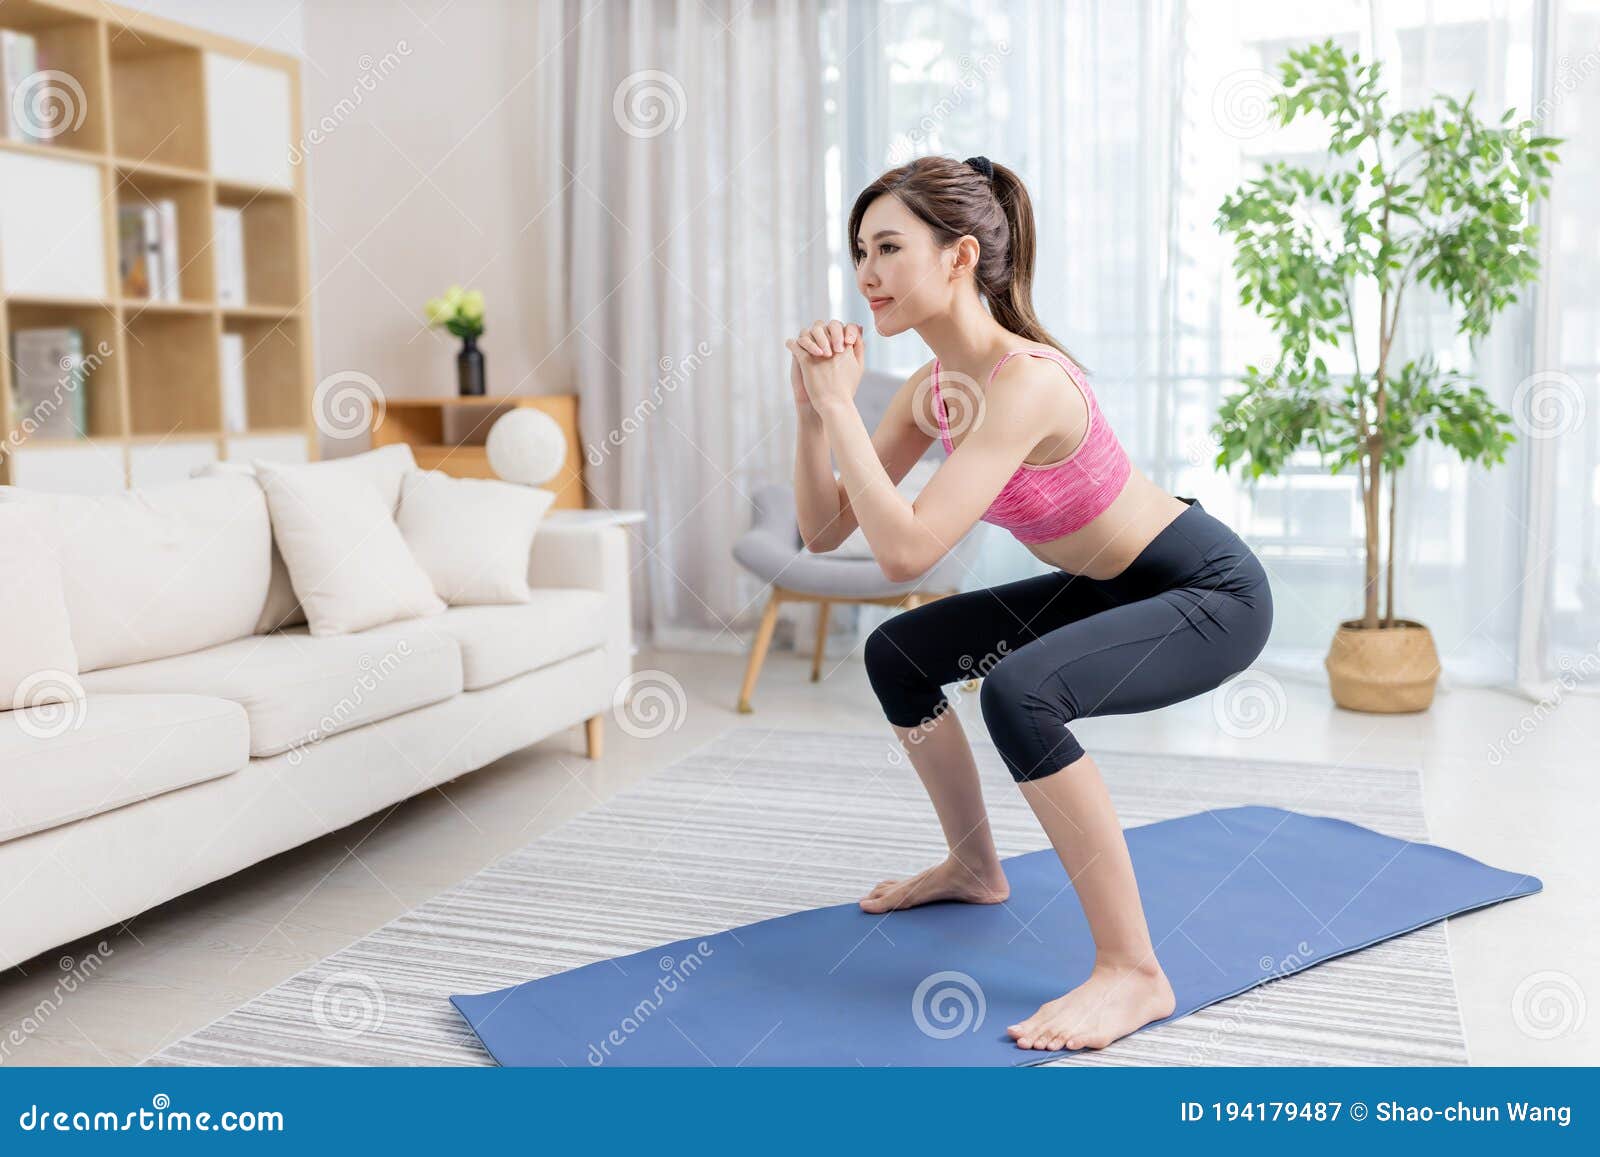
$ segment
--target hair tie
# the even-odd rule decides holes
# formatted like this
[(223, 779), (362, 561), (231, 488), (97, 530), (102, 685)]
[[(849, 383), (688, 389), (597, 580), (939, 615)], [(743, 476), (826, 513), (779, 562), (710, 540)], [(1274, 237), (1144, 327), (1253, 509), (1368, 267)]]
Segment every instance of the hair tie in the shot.
[(986, 180), (993, 182), (993, 164), (986, 156), (980, 156), (968, 157), (964, 163), (975, 169), (984, 176)]

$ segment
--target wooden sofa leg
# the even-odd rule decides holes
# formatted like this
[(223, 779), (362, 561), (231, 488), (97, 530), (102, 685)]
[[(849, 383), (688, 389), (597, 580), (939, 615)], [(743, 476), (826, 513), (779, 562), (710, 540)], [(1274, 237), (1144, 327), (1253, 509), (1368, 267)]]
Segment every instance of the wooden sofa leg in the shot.
[(774, 587), (762, 617), (751, 651), (738, 703), (738, 712), (750, 714), (753, 710), (750, 700), (761, 670), (767, 650), (774, 632), (779, 609), (783, 600), (780, 588)]
[(586, 754), (589, 759), (596, 760), (601, 758), (603, 745), (603, 715), (598, 714), (585, 719)]

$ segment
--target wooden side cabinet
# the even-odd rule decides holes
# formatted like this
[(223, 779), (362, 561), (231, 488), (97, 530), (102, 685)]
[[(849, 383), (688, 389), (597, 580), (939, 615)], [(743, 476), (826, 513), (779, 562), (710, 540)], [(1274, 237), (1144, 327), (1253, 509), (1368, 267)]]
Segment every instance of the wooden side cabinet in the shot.
[(552, 509), (584, 509), (587, 505), (583, 476), (583, 456), (577, 432), (577, 395), (506, 395), (473, 397), (386, 398), (383, 406), (372, 408), (371, 446), (375, 447), (402, 442), (410, 445), (420, 469), (437, 469), (456, 477), (493, 478), (484, 444), (491, 426), (504, 414), (516, 408), (538, 408), (555, 420), (564, 432), (568, 452), (559, 472), (544, 486), (557, 492)]

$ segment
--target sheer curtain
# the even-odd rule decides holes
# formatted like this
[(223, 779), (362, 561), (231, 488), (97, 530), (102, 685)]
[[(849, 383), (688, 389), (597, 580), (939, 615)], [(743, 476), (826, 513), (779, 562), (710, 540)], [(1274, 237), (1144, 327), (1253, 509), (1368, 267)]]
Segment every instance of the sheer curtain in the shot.
[(535, 6), (536, 42), (549, 67), (538, 69), (534, 182), (545, 284), (557, 288), (539, 325), (550, 351), (540, 375), (576, 389), (587, 480), (601, 506), (646, 510), (634, 559), (635, 622), (649, 641), (662, 647), (741, 649), (738, 626), (760, 615), (762, 589), (731, 560), (732, 544), (751, 521), (751, 494), (765, 481), (792, 479), (794, 432), (783, 339), (827, 306), (826, 220), (817, 160), (824, 148), (819, 0), (556, 0)]
[[(1541, 131), (1566, 137), (1551, 203), (1540, 207), (1546, 275), (1539, 286), (1498, 317), (1492, 335), (1471, 352), (1439, 300), (1410, 288), (1395, 364), (1426, 349), (1471, 375), (1517, 420), (1518, 440), (1501, 467), (1471, 471), (1429, 440), (1419, 441), (1399, 481), (1396, 610), (1433, 628), (1445, 670), (1442, 682), (1520, 687), (1531, 695), (1581, 686), (1600, 671), (1600, 476), (1595, 389), (1600, 333), (1594, 314), (1596, 208), (1588, 196), (1598, 151), (1576, 128), (1600, 112), (1600, 0), (1470, 0), (1458, 4), (1354, 0), (1314, 7), (1253, 0), (1112, 2), (838, 0), (829, 8), (824, 66), (835, 111), (829, 127), (830, 247), (856, 191), (883, 169), (920, 153), (987, 154), (1019, 170), (1033, 195), (1041, 244), (1035, 303), (1043, 323), (1088, 366), (1103, 409), (1143, 471), (1175, 493), (1195, 496), (1248, 539), (1270, 569), (1277, 596), (1274, 636), (1261, 665), (1322, 678), (1320, 663), (1337, 622), (1360, 614), (1363, 530), (1355, 475), (1330, 475), (1307, 450), (1280, 476), (1249, 484), (1216, 470), (1208, 426), (1245, 366), (1277, 349), (1269, 328), (1237, 300), (1230, 245), (1213, 224), (1221, 199), (1271, 159), (1315, 165), (1324, 152), (1314, 122), (1273, 128), (1267, 106), (1284, 50), (1328, 37), (1383, 63), (1392, 108), (1417, 106), (1438, 92), (1476, 95), (1474, 109), (1492, 124), (1508, 106), (1541, 120)], [(993, 533), (971, 585), (989, 585), (1043, 569), (1005, 536)], [(907, 372), (928, 355), (915, 334), (876, 344), (874, 365)], [(866, 322), (844, 255), (830, 249), (835, 312)], [(1370, 365), (1376, 301), (1357, 301), (1358, 341)]]

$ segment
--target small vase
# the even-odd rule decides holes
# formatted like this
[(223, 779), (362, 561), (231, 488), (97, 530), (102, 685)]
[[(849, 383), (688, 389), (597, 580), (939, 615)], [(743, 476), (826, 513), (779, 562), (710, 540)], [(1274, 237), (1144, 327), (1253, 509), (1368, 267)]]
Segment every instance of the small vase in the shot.
[(457, 357), (458, 377), (458, 389), (460, 396), (481, 396), (485, 394), (485, 357), (476, 344), (476, 336), (463, 336), (463, 346)]

